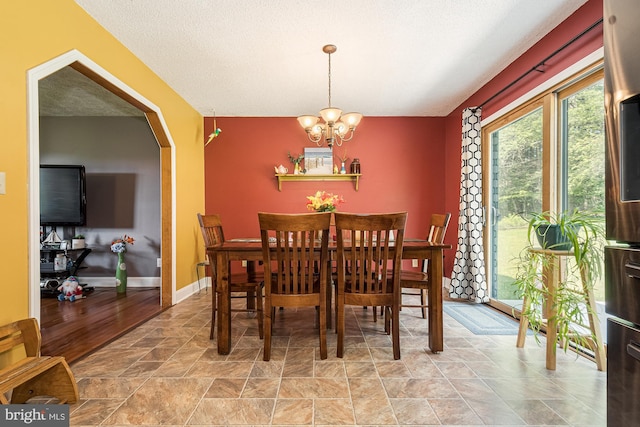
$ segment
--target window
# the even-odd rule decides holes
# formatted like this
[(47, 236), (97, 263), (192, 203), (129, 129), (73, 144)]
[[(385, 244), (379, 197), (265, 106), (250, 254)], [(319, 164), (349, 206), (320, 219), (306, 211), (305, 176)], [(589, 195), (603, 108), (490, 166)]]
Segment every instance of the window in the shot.
[[(569, 80), (550, 89), (498, 119), (483, 127), (484, 177), (484, 199), (490, 207), (485, 235), (487, 274), (493, 305), (519, 309), (521, 304), (512, 285), (516, 270), (514, 259), (527, 244), (527, 226), (530, 213), (536, 211), (557, 211), (577, 209), (600, 216), (604, 224), (604, 171), (605, 163), (603, 70), (601, 62)], [(604, 301), (604, 287), (596, 284), (596, 300)]]

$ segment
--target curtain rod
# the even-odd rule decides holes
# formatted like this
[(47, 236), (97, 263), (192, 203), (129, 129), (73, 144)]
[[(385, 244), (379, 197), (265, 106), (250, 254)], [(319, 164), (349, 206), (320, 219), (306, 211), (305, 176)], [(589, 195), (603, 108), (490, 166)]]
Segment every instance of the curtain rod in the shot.
[(521, 80), (532, 72), (535, 71), (542, 73), (545, 71), (539, 70), (539, 66), (540, 67), (546, 64), (544, 63), (565, 49), (569, 46), (592, 30), (603, 22), (602, 18), (596, 22), (583, 31), (579, 34), (567, 42), (555, 51), (541, 61), (529, 70), (516, 79), (499, 91), (476, 107), (472, 109), (473, 113), (506, 91)]

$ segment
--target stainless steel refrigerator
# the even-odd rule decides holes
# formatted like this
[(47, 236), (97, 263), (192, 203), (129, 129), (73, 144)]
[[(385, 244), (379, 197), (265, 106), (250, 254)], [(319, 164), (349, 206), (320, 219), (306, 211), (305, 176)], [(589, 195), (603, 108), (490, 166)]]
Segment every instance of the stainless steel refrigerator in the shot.
[(640, 425), (640, 2), (636, 0), (604, 0), (605, 105), (606, 123), (606, 226), (607, 238), (619, 243), (605, 248), (605, 290), (606, 310), (612, 317), (607, 322), (607, 424), (616, 427)]

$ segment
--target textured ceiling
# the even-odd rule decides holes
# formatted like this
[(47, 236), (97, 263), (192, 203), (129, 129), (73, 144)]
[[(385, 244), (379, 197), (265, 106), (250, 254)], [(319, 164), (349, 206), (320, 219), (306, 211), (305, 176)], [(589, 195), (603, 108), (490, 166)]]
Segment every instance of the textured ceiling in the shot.
[(45, 78), (40, 80), (38, 86), (39, 112), (40, 116), (143, 116), (143, 112), (97, 84), (82, 74), (69, 67), (65, 67)]
[(328, 56), (322, 52), (322, 45), (333, 44), (339, 49), (332, 56), (332, 105), (347, 111), (358, 111), (367, 116), (442, 116), (447, 114), (583, 4), (587, 0), (322, 0), (75, 0), (84, 9), (203, 115), (234, 116), (293, 116), (316, 113), (328, 105)]

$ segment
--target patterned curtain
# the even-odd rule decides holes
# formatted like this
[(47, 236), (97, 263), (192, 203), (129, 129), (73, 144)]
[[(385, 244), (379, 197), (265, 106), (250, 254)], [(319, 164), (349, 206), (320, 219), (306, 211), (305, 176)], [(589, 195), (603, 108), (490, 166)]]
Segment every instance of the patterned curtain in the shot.
[(478, 303), (484, 303), (489, 301), (486, 282), (483, 243), (483, 216), (482, 183), (481, 138), (481, 108), (468, 108), (463, 111), (462, 124), (461, 181), (458, 227), (458, 240), (451, 281), (449, 297), (468, 300)]

